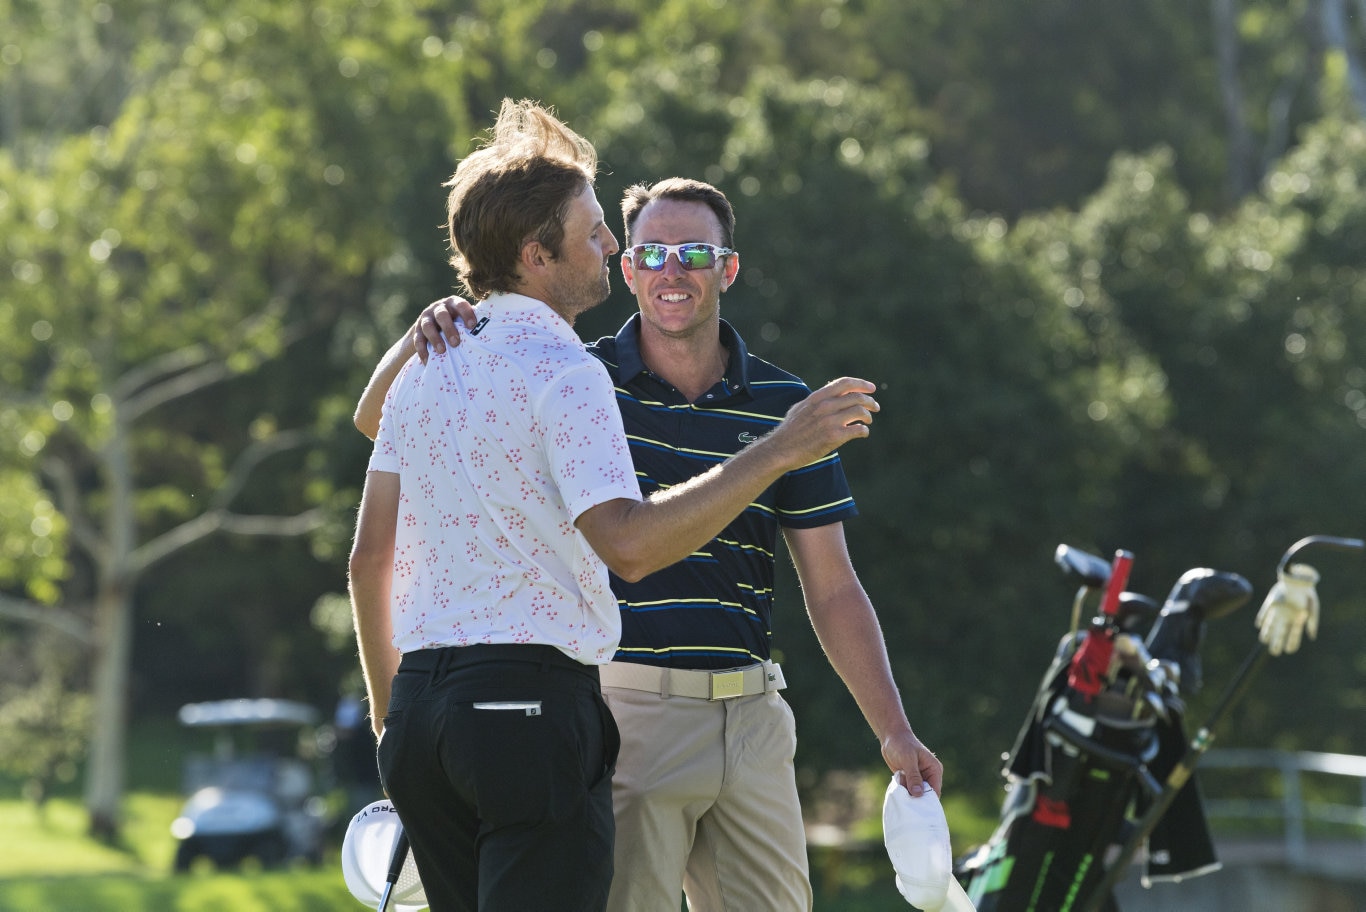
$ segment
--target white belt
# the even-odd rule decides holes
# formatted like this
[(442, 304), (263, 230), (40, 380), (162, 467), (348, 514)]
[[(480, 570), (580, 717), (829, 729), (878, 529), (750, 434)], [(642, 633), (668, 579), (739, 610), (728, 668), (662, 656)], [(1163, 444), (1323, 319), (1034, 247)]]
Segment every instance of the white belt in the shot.
[(718, 700), (755, 695), (783, 689), (786, 685), (780, 666), (772, 661), (746, 667), (713, 671), (670, 668), (627, 662), (611, 662), (599, 668), (601, 685), (657, 693), (662, 697), (681, 696), (699, 699)]

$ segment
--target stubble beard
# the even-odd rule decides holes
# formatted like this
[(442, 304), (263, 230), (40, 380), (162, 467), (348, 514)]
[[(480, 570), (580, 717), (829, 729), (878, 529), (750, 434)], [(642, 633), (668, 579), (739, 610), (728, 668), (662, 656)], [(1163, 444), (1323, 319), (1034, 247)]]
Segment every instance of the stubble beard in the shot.
[(572, 326), (577, 316), (592, 309), (606, 301), (610, 293), (610, 272), (604, 271), (601, 276), (592, 280), (558, 283), (553, 289), (552, 307)]

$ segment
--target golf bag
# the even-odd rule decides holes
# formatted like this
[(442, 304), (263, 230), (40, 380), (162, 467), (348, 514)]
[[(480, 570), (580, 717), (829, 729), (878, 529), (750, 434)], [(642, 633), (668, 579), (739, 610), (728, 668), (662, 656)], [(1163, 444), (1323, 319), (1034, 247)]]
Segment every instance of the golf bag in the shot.
[[(1003, 767), (1008, 789), (996, 831), (986, 844), (959, 862), (956, 873), (980, 912), (1077, 912), (1085, 908), (1118, 909), (1108, 887), (1099, 902), (1093, 897), (1118, 846), (1129, 836), (1136, 821), (1163, 791), (1166, 779), (1186, 753), (1183, 693), (1195, 693), (1201, 687), (1200, 649), (1207, 621), (1229, 614), (1250, 599), (1252, 586), (1240, 575), (1193, 568), (1179, 579), (1161, 609), (1150, 597), (1124, 591), (1132, 556), (1119, 551), (1113, 564), (1064, 545), (1057, 548), (1056, 561), (1067, 574), (1082, 581), (1074, 605), (1072, 631), (1063, 638)], [(1164, 802), (1168, 805), (1147, 838), (1147, 878), (1180, 880), (1219, 868), (1194, 775)], [(1103, 591), (1100, 610), (1086, 629), (1078, 629), (1084, 599)]]

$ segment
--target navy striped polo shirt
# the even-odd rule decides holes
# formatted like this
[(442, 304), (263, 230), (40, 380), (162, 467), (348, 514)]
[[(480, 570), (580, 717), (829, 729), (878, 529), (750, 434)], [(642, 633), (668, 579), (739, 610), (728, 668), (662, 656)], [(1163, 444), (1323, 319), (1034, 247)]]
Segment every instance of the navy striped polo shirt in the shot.
[[(766, 660), (770, 657), (772, 600), (778, 527), (811, 528), (842, 521), (858, 514), (837, 453), (783, 476), (711, 541), (684, 560), (632, 584), (612, 575), (611, 585), (622, 612), (622, 640), (614, 660), (697, 669), (730, 668)], [(642, 495), (679, 484), (721, 462), (778, 425), (790, 407), (810, 393), (801, 379), (749, 354), (743, 341), (727, 321), (720, 321), (721, 336), (730, 358), (724, 378), (695, 402), (687, 402), (680, 392), (644, 367), (638, 346), (640, 317), (636, 313), (614, 337), (605, 337), (587, 347), (605, 364), (612, 378)]]

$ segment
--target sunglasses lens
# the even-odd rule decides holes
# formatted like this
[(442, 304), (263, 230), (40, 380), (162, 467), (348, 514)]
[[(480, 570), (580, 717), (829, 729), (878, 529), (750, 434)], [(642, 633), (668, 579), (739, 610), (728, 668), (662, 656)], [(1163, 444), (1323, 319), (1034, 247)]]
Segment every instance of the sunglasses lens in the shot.
[(640, 246), (637, 250), (635, 259), (637, 267), (653, 270), (659, 270), (664, 267), (668, 254), (668, 250), (664, 245), (649, 244)]
[(633, 261), (636, 268), (658, 271), (664, 268), (671, 252), (676, 252), (682, 268), (689, 270), (710, 269), (716, 264), (718, 249), (707, 243), (689, 243), (674, 246), (659, 244), (642, 244), (633, 248)]
[(686, 244), (679, 248), (680, 262), (685, 269), (692, 270), (710, 268), (715, 264), (714, 248), (709, 245), (699, 244)]

